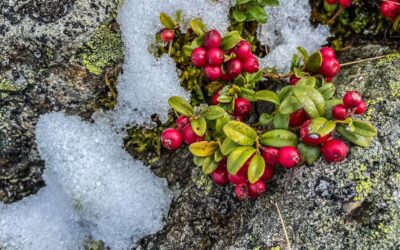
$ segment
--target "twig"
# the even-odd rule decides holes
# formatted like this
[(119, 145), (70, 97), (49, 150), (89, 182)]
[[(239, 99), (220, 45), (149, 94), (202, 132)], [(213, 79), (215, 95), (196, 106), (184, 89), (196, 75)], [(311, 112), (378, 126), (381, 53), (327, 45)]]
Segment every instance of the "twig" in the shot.
[(277, 203), (275, 203), (275, 206), (277, 210), (280, 220), (281, 224), (283, 228), (286, 239), (287, 244), (288, 248), (288, 250), (291, 250), (291, 245), (288, 235), (285, 225), (283, 218), (280, 211), (279, 207)]
[(171, 56), (172, 42), (172, 40), (169, 44), (168, 53), (169, 56)]
[(264, 74), (264, 77), (266, 77), (274, 79), (280, 79), (289, 77), (295, 74), (293, 72), (289, 72), (284, 74), (267, 73)]
[(328, 25), (334, 22), (337, 17), (346, 9), (342, 7), (341, 7), (332, 18), (329, 19), (327, 23)]
[(339, 66), (342, 66), (340, 67), (347, 66), (360, 63), (365, 62), (371, 61), (384, 58), (388, 56), (387, 55), (384, 55), (380, 56), (369, 58), (353, 61), (351, 62), (343, 63)]

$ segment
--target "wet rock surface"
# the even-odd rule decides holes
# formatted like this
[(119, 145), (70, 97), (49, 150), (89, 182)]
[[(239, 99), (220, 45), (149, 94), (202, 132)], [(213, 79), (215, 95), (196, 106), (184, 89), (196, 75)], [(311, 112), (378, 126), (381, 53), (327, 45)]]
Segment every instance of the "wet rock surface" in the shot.
[(64, 110), (71, 114), (79, 114), (87, 119), (94, 110), (96, 95), (100, 90), (103, 83), (100, 78), (92, 74), (84, 67), (77, 52), (90, 38), (92, 33), (98, 28), (99, 24), (106, 21), (117, 7), (116, 2), (107, 0), (93, 1), (85, 1), (65, 0), (59, 1), (30, 0), (16, 1), (0, 1), (0, 8), (0, 177), (0, 201), (11, 202), (37, 191), (43, 184), (40, 176), (44, 165), (38, 154), (34, 140), (34, 129), (39, 115), (54, 110)]
[[(335, 81), (338, 88), (338, 96), (342, 96), (345, 91), (358, 89), (368, 101), (368, 113), (362, 118), (371, 122), (378, 128), (379, 134), (368, 149), (352, 146), (349, 158), (339, 164), (327, 164), (321, 158), (312, 166), (301, 166), (291, 170), (279, 170), (274, 178), (268, 185), (268, 191), (260, 199), (240, 202), (234, 198), (232, 186), (220, 187), (212, 184), (209, 178), (202, 176), (200, 169), (196, 168), (187, 154), (181, 152), (163, 155), (161, 161), (153, 167), (156, 174), (167, 177), (176, 195), (164, 228), (157, 234), (143, 239), (137, 249), (267, 249), (278, 246), (285, 250), (287, 246), (285, 237), (275, 205), (279, 207), (285, 222), (293, 249), (396, 249), (400, 247), (400, 195), (400, 126), (400, 57), (398, 53), (387, 58), (362, 64), (345, 67)], [(390, 49), (377, 46), (368, 46), (344, 52), (341, 56), (344, 62), (390, 53)]]

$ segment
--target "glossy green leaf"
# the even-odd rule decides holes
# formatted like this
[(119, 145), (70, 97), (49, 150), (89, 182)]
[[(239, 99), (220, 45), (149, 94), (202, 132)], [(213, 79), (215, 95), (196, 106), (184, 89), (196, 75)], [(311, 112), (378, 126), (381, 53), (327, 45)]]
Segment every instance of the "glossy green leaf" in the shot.
[(290, 67), (292, 71), (296, 68), (298, 68), (300, 65), (300, 60), (301, 60), (299, 56), (296, 54), (295, 53), (292, 57), (291, 62), (291, 67)]
[(202, 168), (202, 172), (207, 175), (210, 174), (216, 170), (218, 166), (218, 163), (214, 161), (213, 157), (207, 157), (205, 161), (203, 163)]
[(321, 93), (319, 92), (315, 89), (309, 86), (303, 86), (305, 85), (298, 86), (296, 85), (293, 92), (307, 113), (311, 118), (315, 118), (325, 114), (325, 100)]
[(227, 169), (230, 174), (236, 174), (245, 163), (256, 151), (256, 149), (252, 147), (247, 146), (243, 146), (235, 149), (229, 156), (227, 162)]
[(207, 125), (206, 121), (204, 117), (202, 117), (195, 119), (191, 120), (191, 126), (196, 135), (201, 136), (203, 136), (205, 133), (207, 129)]
[(206, 158), (204, 157), (202, 157), (194, 156), (193, 160), (195, 165), (199, 167), (201, 167), (203, 163)]
[(296, 134), (287, 130), (277, 129), (273, 130), (272, 130), (265, 133), (260, 137), (260, 141), (262, 145), (266, 146), (270, 146), (280, 148), (286, 146), (292, 146), (296, 147), (298, 143), (298, 138)]
[(283, 87), (278, 93), (279, 100), (282, 102), (287, 98), (292, 95), (294, 87), (290, 85)]
[(273, 7), (279, 6), (279, 0), (261, 0), (261, 3), (266, 6)]
[(217, 133), (223, 133), (223, 128), (227, 122), (229, 122), (231, 120), (229, 115), (225, 113), (224, 115), (216, 120), (216, 128), (215, 126)]
[(226, 137), (222, 143), (220, 149), (222, 154), (226, 156), (230, 154), (233, 150), (240, 146), (240, 145), (236, 143), (228, 137)]
[(232, 102), (233, 98), (233, 97), (225, 95), (220, 95), (218, 98), (218, 102), (223, 103), (228, 103)]
[(306, 66), (306, 70), (309, 72), (316, 73), (318, 72), (321, 66), (322, 62), (322, 54), (318, 51), (314, 53), (308, 58), (308, 59), (305, 66)]
[(267, 90), (259, 90), (261, 91), (257, 91), (255, 94), (256, 99), (260, 101), (264, 101), (271, 102), (277, 105), (281, 104), (280, 103), (280, 100), (278, 96), (275, 92)]
[(306, 145), (307, 144), (300, 143), (297, 147), (302, 157), (301, 157), (303, 161), (307, 163), (308, 165), (312, 165), (319, 157), (321, 153), (319, 147)]
[(297, 50), (305, 62), (308, 60), (309, 56), (307, 50), (303, 47), (297, 47)]
[(250, 4), (247, 6), (247, 10), (250, 15), (256, 20), (261, 23), (266, 23), (267, 19), (267, 13), (266, 13), (264, 8), (263, 7), (259, 5), (254, 3), (255, 4)]
[(371, 142), (373, 137), (367, 137), (359, 135), (355, 133), (349, 131), (343, 126), (338, 126), (337, 128), (337, 132), (342, 136), (348, 140), (356, 145), (363, 147), (367, 147), (369, 146)]
[(236, 0), (236, 5), (240, 5), (248, 3), (252, 1), (253, 0)]
[(302, 105), (295, 96), (290, 96), (283, 101), (279, 107), (279, 112), (282, 114), (288, 115), (302, 108)]
[(244, 123), (237, 121), (229, 121), (223, 128), (223, 130), (227, 137), (228, 137), (232, 140), (240, 145), (246, 146), (249, 145), (253, 145), (257, 137), (256, 131), (249, 126)]
[(224, 109), (218, 106), (209, 106), (206, 112), (204, 112), (203, 116), (208, 120), (215, 120), (221, 117), (226, 113)]
[(322, 137), (331, 133), (335, 130), (336, 126), (336, 124), (334, 121), (326, 120), (328, 119), (321, 117), (316, 118), (312, 119), (311, 123), (309, 127), (309, 133), (311, 136), (314, 135), (320, 137)]
[(257, 100), (255, 95), (256, 93), (255, 91), (244, 88), (241, 88), (240, 96), (245, 98), (248, 99), (248, 100), (253, 102)]
[(217, 142), (213, 141), (199, 141), (201, 142), (196, 142), (191, 144), (189, 147), (189, 151), (194, 155), (200, 157), (205, 157), (213, 155), (218, 148), (219, 148), (219, 144)]
[(181, 97), (177, 96), (173, 96), (169, 98), (168, 102), (171, 107), (178, 113), (189, 117), (193, 115), (194, 115), (194, 110), (192, 106), (184, 99)]
[(300, 85), (304, 85), (308, 86), (313, 87), (316, 85), (316, 78), (314, 77), (307, 76), (302, 78), (297, 82), (296, 86)]
[(249, 166), (247, 174), (249, 182), (252, 183), (254, 183), (258, 181), (262, 176), (264, 172), (265, 168), (265, 162), (263, 157), (257, 154), (251, 159)]
[(219, 162), (225, 158), (225, 157), (220, 150), (216, 150), (214, 154), (214, 161)]
[(321, 93), (325, 100), (328, 100), (332, 98), (333, 97), (336, 90), (336, 87), (331, 83), (326, 83), (321, 87), (317, 90)]
[(272, 123), (273, 118), (275, 118), (271, 115), (272, 114), (262, 113), (259, 118), (259, 125), (263, 127), (266, 127), (271, 121)]
[(290, 115), (285, 115), (278, 112), (277, 112), (274, 117), (273, 121), (273, 125), (275, 129), (288, 129), (289, 127), (289, 121)]
[(189, 24), (191, 28), (196, 35), (200, 37), (204, 36), (207, 31), (207, 29), (205, 25), (202, 21), (201, 19), (197, 18), (190, 21)]
[(242, 11), (238, 10), (234, 10), (232, 14), (234, 18), (237, 22), (242, 22), (246, 20), (246, 14)]
[(374, 137), (377, 135), (377, 131), (375, 127), (369, 123), (367, 122), (357, 120), (353, 120), (352, 124), (355, 127), (354, 132), (355, 133), (362, 136), (370, 137)]
[(160, 15), (160, 22), (168, 29), (175, 29), (177, 26), (177, 24), (170, 16), (163, 12), (161, 12)]
[(231, 49), (237, 45), (242, 39), (240, 34), (237, 30), (229, 32), (222, 38), (221, 44), (221, 48), (225, 51)]

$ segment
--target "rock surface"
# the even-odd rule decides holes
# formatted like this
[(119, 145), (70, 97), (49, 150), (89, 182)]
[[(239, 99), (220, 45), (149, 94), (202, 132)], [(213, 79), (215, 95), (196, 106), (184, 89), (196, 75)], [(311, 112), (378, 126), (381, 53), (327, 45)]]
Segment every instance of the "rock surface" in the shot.
[[(349, 159), (339, 164), (328, 164), (320, 159), (312, 166), (302, 166), (290, 171), (280, 170), (269, 184), (267, 193), (255, 201), (238, 202), (232, 195), (232, 187), (222, 188), (212, 184), (209, 178), (201, 175), (201, 170), (195, 167), (185, 153), (179, 152), (172, 155), (164, 155), (154, 170), (160, 175), (168, 178), (172, 187), (176, 189), (176, 196), (171, 208), (166, 227), (159, 233), (142, 240), (138, 249), (268, 249), (278, 246), (285, 250), (287, 245), (275, 204), (280, 208), (293, 249), (399, 249), (400, 243), (400, 156), (400, 54), (394, 54), (386, 59), (345, 67), (335, 81), (338, 87), (338, 96), (342, 96), (345, 91), (358, 89), (368, 101), (368, 113), (364, 116), (378, 128), (379, 134), (368, 149), (352, 146)], [(377, 46), (368, 46), (348, 51), (342, 55), (342, 61), (349, 61), (389, 53), (390, 49)]]

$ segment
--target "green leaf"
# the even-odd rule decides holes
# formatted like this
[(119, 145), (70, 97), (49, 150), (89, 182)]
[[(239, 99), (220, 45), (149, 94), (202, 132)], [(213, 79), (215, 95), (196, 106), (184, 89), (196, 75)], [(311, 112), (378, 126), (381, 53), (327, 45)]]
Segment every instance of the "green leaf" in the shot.
[(194, 115), (194, 110), (192, 106), (184, 99), (181, 97), (177, 96), (173, 96), (169, 98), (168, 102), (171, 107), (178, 113), (189, 117), (193, 115)]
[(199, 117), (201, 118), (191, 120), (191, 126), (196, 135), (201, 136), (203, 136), (205, 133), (207, 129), (207, 125), (206, 121), (204, 117)]
[(259, 5), (255, 3), (254, 3), (247, 5), (247, 10), (250, 15), (256, 20), (261, 23), (266, 23), (267, 19), (267, 14), (262, 6)]
[(207, 29), (205, 25), (204, 24), (201, 19), (197, 18), (190, 21), (189, 24), (195, 34), (200, 37), (204, 36), (207, 31)]
[(326, 118), (328, 119), (332, 119), (332, 108), (337, 105), (343, 103), (342, 100), (338, 99), (337, 99), (333, 98), (335, 99), (326, 100), (326, 109), (325, 107), (326, 114)]
[(295, 53), (292, 57), (291, 62), (291, 66), (290, 68), (293, 72), (294, 69), (299, 67), (300, 65), (300, 57), (296, 54)]
[(291, 146), (296, 147), (298, 143), (298, 139), (296, 134), (287, 130), (277, 129), (273, 130), (272, 130), (265, 133), (260, 137), (260, 141), (262, 145), (266, 146), (270, 146), (280, 148), (286, 146)]
[(359, 135), (353, 132), (348, 131), (344, 126), (338, 126), (337, 129), (338, 133), (348, 140), (349, 141), (359, 146), (363, 147), (367, 147), (369, 146), (371, 142), (373, 137), (367, 137)]
[(194, 156), (194, 164), (199, 167), (203, 165), (203, 163), (206, 158), (202, 157)]
[(236, 5), (240, 5), (245, 4), (252, 1), (253, 0), (236, 0)]
[(260, 179), (264, 172), (265, 168), (265, 162), (263, 157), (259, 155), (255, 155), (251, 160), (249, 166), (247, 174), (249, 182), (251, 183), (255, 183), (256, 182)]
[(296, 85), (294, 89), (294, 94), (301, 103), (307, 113), (311, 118), (315, 118), (325, 114), (325, 100), (323, 96), (315, 89), (309, 86), (302, 85), (298, 86)]
[(242, 39), (240, 34), (237, 30), (229, 32), (222, 38), (221, 44), (221, 48), (225, 51), (231, 49), (237, 45)]
[(328, 100), (332, 98), (333, 97), (336, 90), (336, 87), (331, 83), (326, 83), (317, 90), (323, 95), (323, 96), (325, 100)]
[(234, 10), (232, 14), (233, 14), (234, 19), (238, 22), (242, 22), (246, 20), (246, 14), (243, 12), (239, 10)]
[(206, 112), (204, 112), (203, 116), (208, 120), (215, 120), (221, 117), (226, 113), (224, 109), (218, 106), (209, 106)]
[(281, 102), (282, 102), (287, 98), (292, 95), (293, 91), (293, 86), (289, 85), (284, 87), (278, 92), (278, 96)]
[(207, 157), (203, 163), (202, 168), (202, 172), (207, 175), (210, 174), (216, 170), (218, 166), (218, 163), (214, 161), (213, 157)]
[(228, 137), (223, 140), (225, 141), (223, 141), (220, 149), (223, 155), (227, 156), (228, 155), (235, 149), (240, 146), (240, 145), (236, 143)]
[(400, 24), (399, 26), (400, 22), (400, 15), (397, 15), (397, 16), (394, 22), (393, 23), (393, 29), (398, 31), (400, 28)]
[(168, 29), (173, 29), (177, 28), (177, 24), (170, 16), (163, 12), (161, 12), (160, 15), (160, 22)]
[(240, 145), (247, 146), (253, 145), (257, 137), (257, 135), (255, 131), (249, 126), (244, 123), (237, 121), (229, 121), (223, 128), (223, 130), (227, 137), (228, 137), (232, 140)]
[(279, 6), (279, 0), (261, 0), (261, 2), (263, 5), (272, 7)]
[(298, 48), (297, 46), (297, 49), (299, 53), (305, 62), (308, 60), (309, 56), (307, 50), (303, 47), (299, 46)]
[(307, 71), (314, 73), (317, 73), (319, 70), (321, 66), (322, 62), (322, 54), (318, 51), (314, 53), (308, 58), (308, 59), (305, 66)]
[(265, 127), (273, 120), (273, 116), (269, 114), (263, 113), (262, 113), (259, 118), (259, 125), (263, 127)]
[(223, 133), (223, 128), (227, 122), (229, 122), (231, 119), (229, 115), (225, 113), (224, 116), (221, 117), (216, 120), (216, 129), (217, 133)]
[(312, 165), (319, 157), (321, 153), (319, 147), (306, 145), (307, 144), (300, 143), (297, 147), (302, 157), (301, 157), (303, 161), (305, 161), (308, 165)]
[(246, 79), (247, 77), (248, 82), (258, 82), (262, 80), (263, 78), (263, 73), (261, 70), (255, 73), (249, 74), (250, 73), (245, 73)]
[(200, 157), (205, 157), (213, 155), (218, 148), (219, 148), (219, 144), (217, 142), (213, 141), (199, 141), (201, 142), (196, 142), (191, 144), (189, 147), (189, 151), (194, 155)]
[(321, 117), (316, 118), (312, 119), (311, 123), (309, 127), (309, 134), (311, 135), (315, 135), (319, 137), (322, 137), (327, 135), (331, 133), (335, 130), (336, 126), (336, 124), (334, 121), (326, 120), (328, 119)]
[(257, 100), (255, 96), (256, 92), (255, 91), (244, 88), (241, 88), (240, 96), (245, 98), (248, 99), (248, 100), (253, 102)]
[(313, 77), (307, 76), (309, 77), (304, 77), (302, 78), (297, 82), (296, 86), (298, 85), (302, 85), (309, 86), (314, 88), (314, 87), (316, 84), (316, 79), (317, 78)]
[(225, 95), (220, 95), (218, 98), (218, 102), (223, 103), (228, 103), (232, 102), (233, 98), (233, 97)]
[(224, 155), (222, 154), (220, 150), (216, 150), (214, 154), (214, 161), (219, 162), (224, 159)]
[(352, 123), (355, 129), (354, 128), (354, 133), (355, 133), (362, 136), (370, 137), (374, 137), (377, 135), (377, 131), (375, 127), (373, 127), (370, 123), (357, 120), (353, 120), (353, 122)]
[(287, 98), (280, 104), (279, 111), (281, 114), (288, 115), (289, 115), (298, 110), (302, 108), (302, 105), (295, 96), (291, 96)]
[(256, 99), (260, 101), (264, 101), (271, 102), (277, 105), (281, 104), (280, 103), (280, 100), (278, 96), (275, 92), (267, 90), (259, 90), (261, 91), (257, 91), (255, 95)]
[(277, 129), (288, 129), (289, 127), (289, 121), (290, 115), (285, 115), (278, 112), (277, 112), (274, 117), (273, 122), (274, 128)]
[(246, 85), (246, 80), (244, 76), (242, 75), (241, 75), (234, 79), (235, 84), (241, 87), (244, 87), (245, 83)]
[(236, 174), (240, 169), (246, 162), (256, 151), (256, 149), (252, 147), (246, 146), (242, 146), (244, 147), (239, 147), (234, 150), (229, 156), (227, 162), (227, 169), (230, 174)]

